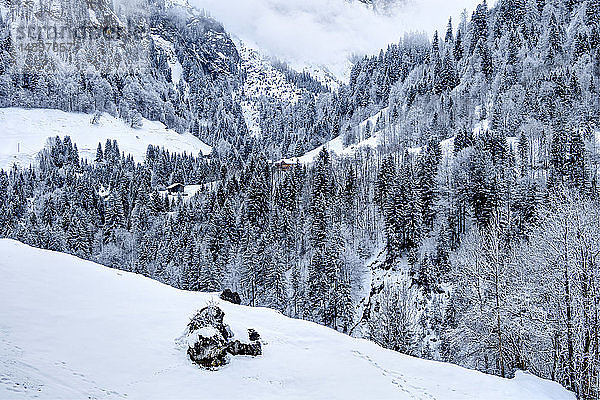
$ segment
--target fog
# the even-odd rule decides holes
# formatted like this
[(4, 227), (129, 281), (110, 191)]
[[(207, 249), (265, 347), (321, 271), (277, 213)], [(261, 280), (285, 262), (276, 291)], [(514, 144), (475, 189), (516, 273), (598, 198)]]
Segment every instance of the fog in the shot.
[(457, 24), (464, 9), (468, 9), (468, 16), (480, 1), (476, 0), (408, 0), (405, 5), (397, 7), (387, 15), (376, 12), (358, 1), (352, 2), (345, 0), (189, 0), (192, 5), (204, 10), (223, 23), (230, 33), (276, 57), (296, 66), (326, 66), (340, 79), (348, 74), (348, 60), (352, 55), (372, 54), (403, 37), (405, 32), (422, 31), (432, 34), (437, 29), (443, 36), (450, 15)]

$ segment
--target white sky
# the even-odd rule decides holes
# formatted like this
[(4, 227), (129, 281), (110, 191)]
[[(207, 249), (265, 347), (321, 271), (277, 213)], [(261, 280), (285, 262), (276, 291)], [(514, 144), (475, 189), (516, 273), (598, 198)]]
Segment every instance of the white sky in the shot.
[(192, 5), (205, 10), (225, 25), (228, 32), (295, 66), (312, 65), (325, 65), (340, 78), (347, 73), (348, 59), (352, 54), (369, 54), (376, 53), (390, 43), (396, 42), (408, 31), (425, 31), (431, 34), (437, 29), (443, 36), (450, 15), (457, 24), (463, 9), (468, 9), (468, 16), (481, 0), (407, 0), (408, 5), (399, 8), (390, 16), (377, 15), (357, 1), (350, 3), (346, 0), (189, 0)]

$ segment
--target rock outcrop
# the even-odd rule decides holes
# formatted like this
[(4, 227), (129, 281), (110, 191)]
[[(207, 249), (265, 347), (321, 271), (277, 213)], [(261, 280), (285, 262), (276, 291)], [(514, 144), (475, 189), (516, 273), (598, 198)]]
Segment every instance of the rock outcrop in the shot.
[(187, 352), (191, 360), (204, 368), (213, 369), (224, 365), (229, 362), (229, 355), (238, 355), (257, 356), (262, 354), (262, 348), (260, 340), (260, 335), (253, 329), (248, 329), (248, 341), (236, 339), (228, 325), (223, 322), (225, 313), (218, 307), (214, 305), (209, 305), (196, 313), (192, 318), (188, 324), (186, 333), (188, 348)]
[(225, 289), (220, 295), (220, 299), (224, 300), (237, 305), (241, 304), (241, 299), (238, 293), (237, 292), (233, 292), (229, 289)]

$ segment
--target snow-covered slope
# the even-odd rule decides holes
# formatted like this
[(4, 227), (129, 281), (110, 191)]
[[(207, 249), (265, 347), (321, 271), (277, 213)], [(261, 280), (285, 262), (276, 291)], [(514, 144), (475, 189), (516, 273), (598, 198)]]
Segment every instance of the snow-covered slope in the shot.
[[(244, 307), (222, 302), (214, 295), (180, 291), (143, 277), (111, 269), (64, 254), (35, 249), (14, 241), (3, 239), (0, 243), (0, 386), (0, 399), (39, 398), (53, 399), (112, 398), (145, 399), (182, 399), (191, 398), (214, 399), (484, 399), (573, 399), (572, 395), (557, 384), (520, 372), (512, 381), (446, 364), (416, 359), (383, 349), (370, 342), (352, 338), (313, 323), (290, 319), (270, 309)], [(251, 327), (259, 332), (264, 342), (263, 355), (256, 358), (234, 357), (229, 365), (217, 371), (205, 371), (190, 362), (178, 341), (193, 311), (206, 305), (210, 301), (218, 302), (235, 333)]]
[(166, 54), (167, 63), (170, 69), (171, 75), (171, 79), (174, 86), (176, 86), (180, 81), (182, 77), (183, 71), (183, 67), (179, 61), (173, 44), (165, 39), (158, 35), (151, 35), (152, 39), (156, 46), (162, 50)]
[(284, 101), (294, 103), (298, 101), (302, 95), (303, 91), (288, 81), (283, 73), (273, 67), (270, 59), (258, 49), (250, 46), (240, 40), (236, 40), (236, 46), (240, 55), (242, 66), (247, 76), (244, 85), (244, 91), (245, 95), (251, 98), (256, 98), (262, 96), (272, 97)]
[(240, 57), (242, 68), (246, 75), (243, 87), (244, 98), (240, 103), (247, 126), (250, 132), (254, 136), (261, 136), (260, 119), (259, 111), (256, 103), (257, 99), (263, 96), (271, 97), (286, 102), (295, 103), (301, 98), (303, 91), (288, 81), (283, 73), (274, 68), (269, 58), (258, 49), (250, 46), (239, 39), (235, 41)]
[(173, 152), (197, 155), (210, 153), (212, 148), (190, 134), (181, 135), (159, 122), (143, 120), (143, 126), (139, 129), (132, 128), (123, 121), (104, 113), (96, 125), (91, 123), (92, 115), (80, 113), (69, 113), (57, 110), (43, 109), (0, 108), (0, 168), (9, 168), (14, 163), (26, 167), (35, 162), (35, 158), (39, 151), (43, 149), (49, 137), (70, 136), (72, 141), (77, 144), (80, 156), (90, 160), (94, 159), (99, 141), (103, 146), (107, 139), (117, 139), (120, 150), (132, 155), (136, 161), (144, 161), (148, 144), (163, 147)]
[[(240, 56), (241, 66), (246, 76), (242, 90), (243, 97), (240, 102), (247, 126), (253, 136), (260, 136), (261, 132), (259, 111), (256, 102), (262, 96), (273, 98), (288, 103), (296, 103), (304, 94), (308, 93), (306, 89), (300, 88), (288, 80), (285, 74), (274, 66), (274, 59), (255, 45), (244, 41), (239, 38), (235, 40), (236, 47)], [(316, 67), (295, 69), (308, 73), (317, 81), (333, 90), (337, 90), (341, 84), (325, 69)]]
[[(291, 163), (309, 164), (314, 161), (322, 149), (326, 148), (329, 152), (341, 157), (354, 155), (358, 150), (366, 148), (376, 149), (385, 142), (386, 128), (389, 132), (390, 126), (388, 119), (388, 114), (389, 108), (385, 107), (375, 114), (364, 120), (356, 126), (352, 128), (358, 142), (347, 145), (344, 144), (344, 133), (338, 136), (299, 157), (284, 159), (282, 160)], [(452, 162), (455, 136), (441, 141), (441, 146), (443, 159), (447, 162)], [(476, 136), (489, 129), (489, 120), (485, 119), (475, 124), (472, 135)], [(511, 136), (506, 138), (507, 144), (512, 151), (517, 152), (518, 137)], [(411, 147), (406, 149), (410, 154), (418, 154), (422, 151), (422, 147)], [(384, 129), (377, 129), (377, 122), (382, 120)], [(600, 143), (600, 132), (598, 135), (598, 143)]]
[[(336, 137), (299, 157), (284, 159), (282, 160), (291, 163), (309, 164), (314, 161), (323, 148), (326, 148), (328, 152), (341, 156), (351, 156), (361, 149), (367, 148), (376, 149), (381, 143), (382, 138), (385, 134), (381, 130), (375, 131), (376, 124), (380, 118), (386, 121), (388, 114), (388, 107), (381, 110), (372, 116), (362, 121), (356, 126), (352, 128), (357, 138), (357, 142), (346, 146), (344, 143), (344, 134), (341, 134)], [(367, 129), (372, 131), (368, 134), (366, 133)]]

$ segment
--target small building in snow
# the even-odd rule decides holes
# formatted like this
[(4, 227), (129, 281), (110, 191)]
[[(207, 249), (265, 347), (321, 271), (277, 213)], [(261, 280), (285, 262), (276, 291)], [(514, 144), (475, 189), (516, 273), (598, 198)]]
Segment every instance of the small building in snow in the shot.
[(185, 187), (184, 184), (180, 183), (174, 183), (166, 188), (168, 193), (171, 194), (175, 194), (179, 193), (183, 194), (184, 192)]
[(292, 167), (297, 165), (299, 161), (295, 160), (286, 160), (284, 159), (273, 163), (273, 167), (276, 168), (280, 170), (286, 171), (290, 169)]

